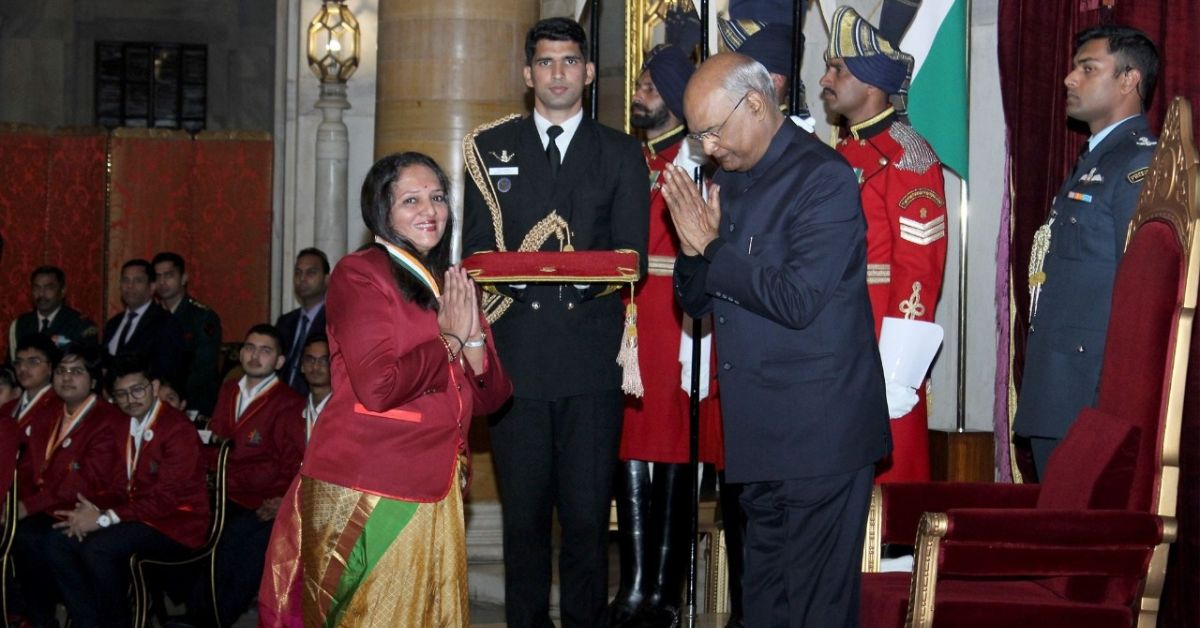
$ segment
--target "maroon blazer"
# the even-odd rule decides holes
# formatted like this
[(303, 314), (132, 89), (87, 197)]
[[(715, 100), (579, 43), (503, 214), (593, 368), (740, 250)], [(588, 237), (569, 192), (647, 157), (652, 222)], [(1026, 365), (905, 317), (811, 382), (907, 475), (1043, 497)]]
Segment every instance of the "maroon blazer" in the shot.
[(240, 420), (235, 420), (239, 380), (226, 381), (221, 387), (211, 424), (213, 434), (235, 442), (228, 458), (227, 475), (227, 494), (230, 501), (249, 509), (257, 509), (267, 499), (283, 496), (299, 469), (305, 446), (305, 422), (301, 415), (306, 400), (281, 380), (256, 398), (245, 411)]
[[(27, 444), (35, 425), (42, 425), (48, 423), (52, 426), (62, 411), (62, 403), (55, 391), (51, 388), (40, 398), (18, 423), (18, 435), (21, 445)], [(15, 418), (16, 409), (20, 399), (19, 397), (0, 406), (0, 417), (7, 418)]]
[(0, 498), (7, 496), (12, 483), (17, 463), (17, 455), (19, 447), (18, 428), (16, 421), (12, 420), (10, 416), (0, 413)]
[(332, 394), (312, 433), (302, 471), (305, 476), (365, 492), (408, 501), (433, 502), (445, 498), (451, 487), (459, 451), (466, 450), (471, 417), (496, 411), (510, 396), (513, 387), (502, 369), (489, 333), (484, 368), (475, 374), (464, 361), (449, 362), (445, 346), (440, 339), (436, 313), (405, 300), (397, 288), (388, 255), (376, 247), (342, 257), (332, 274), (326, 299), (327, 332), (331, 357)]
[(5, 419), (13, 416), (16, 429), (18, 450), (17, 471), (19, 484), (18, 491), (21, 498), (32, 493), (34, 489), (32, 482), (34, 473), (30, 463), (30, 456), (23, 452), (28, 449), (30, 438), (35, 430), (51, 430), (62, 413), (62, 402), (53, 389), (49, 389), (28, 411), (18, 424), (14, 417), (19, 399), (12, 400), (0, 408), (0, 418)]
[(77, 494), (82, 494), (102, 509), (110, 508), (120, 487), (112, 484), (113, 470), (119, 463), (118, 444), (120, 436), (128, 433), (128, 417), (111, 404), (99, 399), (80, 422), (47, 458), (46, 452), (57, 418), (44, 429), (33, 429), (25, 454), (28, 464), (17, 471), (31, 473), (29, 481), (20, 484), (32, 486), (32, 491), (18, 496), (29, 514), (44, 513), (52, 514), (58, 510), (73, 510), (77, 501)]
[(127, 418), (124, 439), (119, 451), (121, 463), (117, 465), (113, 485), (121, 488), (113, 510), (122, 521), (141, 521), (190, 549), (203, 545), (207, 535), (210, 508), (205, 476), (206, 468), (197, 431), (184, 414), (164, 403), (158, 402), (158, 417), (150, 428), (152, 438), (143, 440), (131, 480), (127, 473), (126, 464), (133, 451), (133, 444), (130, 440)]

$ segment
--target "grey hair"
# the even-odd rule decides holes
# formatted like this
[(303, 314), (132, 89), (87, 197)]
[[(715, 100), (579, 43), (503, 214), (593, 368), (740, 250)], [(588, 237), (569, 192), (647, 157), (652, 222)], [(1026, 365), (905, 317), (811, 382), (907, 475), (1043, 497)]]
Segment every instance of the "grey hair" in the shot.
[(731, 95), (737, 97), (750, 91), (756, 91), (763, 95), (769, 103), (778, 102), (774, 84), (769, 73), (761, 63), (747, 57), (744, 61), (737, 64), (726, 76), (722, 84), (722, 88)]

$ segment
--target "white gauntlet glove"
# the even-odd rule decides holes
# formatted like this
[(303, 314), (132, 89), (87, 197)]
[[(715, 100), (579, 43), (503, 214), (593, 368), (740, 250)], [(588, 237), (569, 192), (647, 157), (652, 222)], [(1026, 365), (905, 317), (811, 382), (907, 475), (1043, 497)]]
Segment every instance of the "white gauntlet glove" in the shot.
[(886, 396), (890, 419), (897, 419), (902, 417), (909, 413), (915, 406), (919, 399), (915, 389), (894, 381), (888, 381), (886, 384)]

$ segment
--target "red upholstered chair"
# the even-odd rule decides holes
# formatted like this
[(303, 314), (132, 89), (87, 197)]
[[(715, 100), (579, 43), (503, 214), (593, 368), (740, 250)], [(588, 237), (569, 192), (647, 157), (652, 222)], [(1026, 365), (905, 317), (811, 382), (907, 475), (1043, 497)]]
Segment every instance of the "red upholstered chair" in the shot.
[[(869, 541), (916, 545), (913, 574), (863, 573), (862, 626), (1007, 626), (1155, 626), (1168, 550), (1174, 538), (1179, 461), (1180, 426), (1200, 263), (1200, 235), (1197, 231), (1200, 184), (1188, 102), (1174, 100), (1127, 236), (1126, 252), (1117, 269), (1097, 406), (1084, 409), (1050, 459), (1042, 485), (942, 483), (888, 484), (878, 488), (868, 532)], [(863, 556), (866, 572), (877, 566), (874, 548)]]

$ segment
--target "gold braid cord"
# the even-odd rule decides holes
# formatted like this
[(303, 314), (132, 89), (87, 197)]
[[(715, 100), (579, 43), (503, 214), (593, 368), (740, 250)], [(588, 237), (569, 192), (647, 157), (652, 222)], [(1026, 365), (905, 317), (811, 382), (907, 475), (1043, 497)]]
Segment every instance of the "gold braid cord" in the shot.
[(489, 209), (491, 215), (497, 249), (497, 251), (505, 251), (503, 232), (501, 208), (494, 188), (489, 177), (482, 170), (482, 156), (475, 140), (479, 134), (520, 117), (518, 114), (510, 114), (499, 119), (478, 126), (464, 137), (462, 143), (462, 152), (468, 173), (474, 182)]
[[(497, 251), (502, 252), (506, 250), (503, 232), (502, 210), (496, 192), (489, 177), (483, 172), (481, 152), (476, 142), (477, 135), (518, 118), (519, 114), (511, 114), (497, 120), (478, 126), (465, 136), (462, 143), (462, 151), (467, 171), (480, 192), (490, 212)], [(561, 250), (568, 251), (573, 250), (570, 240), (569, 224), (553, 210), (549, 215), (540, 221), (527, 233), (518, 249), (521, 253), (538, 251), (552, 235), (559, 239)], [(494, 324), (512, 304), (512, 298), (493, 292), (485, 292), (482, 305), (488, 324)]]

